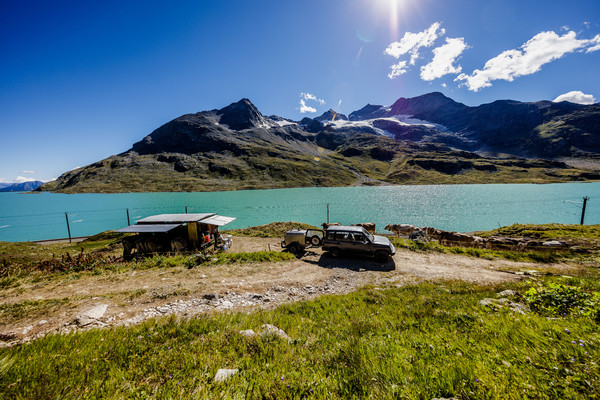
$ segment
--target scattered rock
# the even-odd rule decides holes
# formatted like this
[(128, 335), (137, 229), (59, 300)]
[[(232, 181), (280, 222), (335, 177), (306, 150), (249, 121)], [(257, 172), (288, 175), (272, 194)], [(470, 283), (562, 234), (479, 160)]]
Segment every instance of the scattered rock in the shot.
[(218, 294), (211, 293), (209, 294), (205, 294), (203, 297), (204, 299), (209, 300), (217, 300), (219, 298)]
[(567, 247), (567, 243), (565, 242), (560, 241), (556, 240), (550, 240), (552, 241), (547, 241), (542, 243), (542, 246), (547, 247), (554, 248), (563, 247)]
[(516, 294), (517, 293), (513, 290), (505, 290), (503, 291), (498, 293), (497, 296), (500, 297), (514, 297)]
[(525, 305), (521, 303), (510, 302), (509, 306), (512, 310), (522, 314), (529, 312), (529, 308)]
[(273, 325), (267, 324), (265, 324), (261, 326), (261, 336), (275, 336), (281, 339), (290, 342), (293, 340), (286, 334), (286, 332), (279, 328)]
[(49, 322), (46, 320), (40, 320), (38, 323), (38, 325), (41, 325), (39, 326), (47, 324)]
[(13, 331), (9, 331), (11, 332), (4, 333), (0, 333), (0, 341), (4, 341), (6, 342), (11, 341), (17, 339), (17, 334)]
[(226, 380), (228, 378), (238, 373), (239, 369), (219, 369), (215, 375), (214, 380), (216, 382), (222, 382)]
[(249, 330), (242, 330), (239, 332), (241, 336), (247, 337), (251, 337), (255, 336), (255, 332), (251, 329), (247, 329)]
[(234, 307), (234, 303), (228, 300), (224, 300), (220, 305), (220, 308), (228, 309)]
[(485, 306), (494, 307), (498, 305), (496, 301), (496, 299), (489, 298), (485, 298), (479, 301), (479, 303), (483, 306)]
[(33, 325), (29, 325), (31, 326), (24, 327), (23, 330), (23, 335), (27, 335), (33, 328)]
[(101, 304), (91, 309), (76, 317), (76, 323), (81, 326), (86, 326), (99, 321), (98, 319), (102, 318), (108, 308), (108, 304)]
[(126, 320), (123, 323), (123, 325), (128, 326), (137, 324), (143, 321), (144, 320), (144, 316), (143, 314), (139, 314), (134, 317)]

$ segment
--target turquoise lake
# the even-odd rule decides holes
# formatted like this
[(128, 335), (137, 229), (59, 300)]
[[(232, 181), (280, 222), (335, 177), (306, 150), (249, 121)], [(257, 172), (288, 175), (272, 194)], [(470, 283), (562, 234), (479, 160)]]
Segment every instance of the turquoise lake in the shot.
[(583, 183), (541, 184), (500, 184), (311, 188), (259, 190), (200, 193), (57, 194), (51, 193), (0, 193), (0, 241), (23, 241), (68, 237), (65, 212), (68, 216), (72, 237), (84, 236), (127, 226), (127, 208), (131, 223), (146, 216), (163, 213), (184, 213), (186, 205), (189, 213), (212, 212), (237, 218), (227, 229), (259, 225), (277, 221), (298, 221), (318, 225), (327, 220), (327, 203), (330, 210), (330, 221), (346, 224), (362, 222), (375, 222), (380, 233), (388, 223), (404, 223), (465, 232), (491, 229), (516, 223), (560, 223), (579, 224), (581, 215), (581, 204), (584, 196), (589, 197), (584, 224), (600, 224), (600, 182)]

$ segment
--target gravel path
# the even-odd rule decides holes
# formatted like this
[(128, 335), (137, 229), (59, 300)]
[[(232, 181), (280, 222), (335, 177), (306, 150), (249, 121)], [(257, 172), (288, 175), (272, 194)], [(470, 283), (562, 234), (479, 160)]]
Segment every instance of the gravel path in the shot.
[[(0, 304), (6, 305), (28, 301), (61, 300), (60, 305), (51, 308), (43, 315), (24, 315), (21, 319), (0, 326), (0, 346), (8, 346), (52, 333), (99, 327), (136, 324), (152, 317), (170, 315), (187, 316), (214, 311), (271, 308), (284, 303), (310, 299), (325, 294), (341, 294), (350, 292), (366, 285), (404, 285), (426, 280), (435, 281), (459, 280), (476, 283), (491, 284), (520, 279), (519, 275), (503, 271), (520, 270), (535, 270), (540, 264), (516, 263), (503, 260), (490, 260), (454, 255), (430, 253), (417, 253), (399, 249), (393, 259), (384, 265), (367, 258), (332, 258), (318, 248), (307, 250), (299, 259), (287, 262), (234, 264), (192, 268), (177, 267), (80, 276), (68, 275), (43, 282), (34, 282), (0, 291)], [(281, 250), (278, 238), (253, 238), (235, 237), (232, 252), (268, 250)], [(556, 268), (569, 269), (568, 265)]]

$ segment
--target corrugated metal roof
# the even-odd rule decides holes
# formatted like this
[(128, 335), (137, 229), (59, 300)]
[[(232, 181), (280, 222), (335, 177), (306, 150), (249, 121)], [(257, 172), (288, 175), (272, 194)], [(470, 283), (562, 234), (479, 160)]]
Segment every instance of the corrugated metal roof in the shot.
[(164, 233), (172, 230), (182, 225), (180, 224), (137, 224), (139, 225), (134, 225), (123, 228), (115, 231), (115, 232), (126, 233)]
[(223, 226), (228, 224), (236, 219), (237, 218), (217, 215), (214, 215), (200, 221), (203, 225), (204, 224), (219, 226)]
[(202, 220), (208, 217), (216, 215), (213, 213), (198, 213), (192, 214), (182, 213), (180, 214), (165, 214), (155, 215), (144, 218), (137, 221), (137, 224), (161, 224), (178, 223), (197, 222)]

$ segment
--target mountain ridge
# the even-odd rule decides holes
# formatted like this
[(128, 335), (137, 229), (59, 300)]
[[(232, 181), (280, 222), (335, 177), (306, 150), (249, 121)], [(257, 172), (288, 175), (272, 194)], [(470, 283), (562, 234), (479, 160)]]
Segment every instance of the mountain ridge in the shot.
[(290, 187), (441, 183), (534, 182), (600, 179), (598, 172), (569, 167), (560, 161), (527, 159), (532, 157), (587, 156), (594, 158), (600, 156), (600, 105), (585, 106), (544, 101), (532, 103), (504, 100), (472, 107), (456, 102), (437, 91), (412, 98), (400, 98), (389, 107), (368, 104), (348, 117), (331, 110), (316, 118), (305, 118), (297, 122), (276, 116), (266, 117), (246, 97), (223, 108), (182, 115), (162, 125), (124, 152), (64, 174), (55, 181), (44, 185), (40, 189), (66, 192), (175, 191), (203, 191)]

